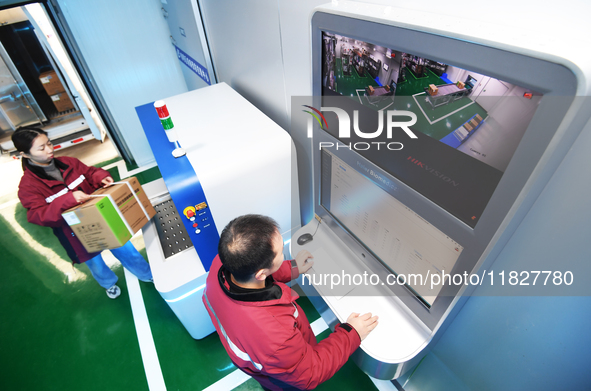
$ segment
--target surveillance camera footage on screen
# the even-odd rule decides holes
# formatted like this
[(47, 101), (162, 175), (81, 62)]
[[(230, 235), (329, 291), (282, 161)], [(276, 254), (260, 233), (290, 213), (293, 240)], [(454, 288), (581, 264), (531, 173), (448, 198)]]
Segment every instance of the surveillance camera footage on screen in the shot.
[[(327, 120), (324, 130), (364, 157), (452, 214), (470, 227), (474, 228), (509, 164), (542, 98), (542, 94), (495, 78), (431, 59), (339, 35), (322, 32), (322, 112)], [(342, 137), (338, 125), (343, 123), (337, 111), (328, 109), (336, 107), (348, 113), (351, 126), (349, 137)]]

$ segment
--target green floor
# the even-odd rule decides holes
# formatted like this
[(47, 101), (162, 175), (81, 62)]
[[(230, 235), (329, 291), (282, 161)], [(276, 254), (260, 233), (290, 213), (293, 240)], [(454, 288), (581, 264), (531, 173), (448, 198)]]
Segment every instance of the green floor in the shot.
[[(25, 211), (20, 204), (9, 202), (0, 206), (0, 250), (2, 257), (0, 264), (0, 301), (2, 346), (0, 350), (0, 390), (147, 390), (148, 386), (140, 352), (123, 270), (119, 265), (114, 267), (123, 293), (117, 300), (110, 300), (90, 275), (86, 265), (78, 266), (74, 269), (50, 229), (26, 223)], [(164, 379), (168, 390), (202, 390), (235, 370), (215, 333), (199, 341), (192, 339), (151, 283), (139, 282)], [(331, 379), (316, 389), (320, 390), (373, 390), (376, 386), (350, 361)], [(299, 302), (312, 323), (319, 315), (306, 298), (300, 298)], [(236, 390), (261, 390), (260, 386), (251, 379)], [(133, 243), (139, 248), (144, 248), (141, 239)], [(318, 338), (325, 338), (329, 332), (325, 331)], [(145, 176), (156, 176), (152, 171)]]
[[(343, 75), (341, 64), (341, 59), (337, 57), (336, 62), (335, 77), (336, 75), (336, 91), (344, 96), (350, 96), (357, 97), (357, 90), (361, 90), (365, 91), (365, 87), (372, 86), (377, 87), (378, 83), (370, 76), (368, 72), (364, 72), (364, 76), (360, 76), (355, 68), (351, 64), (351, 75)], [(362, 96), (365, 92), (359, 92)]]
[(431, 84), (439, 85), (446, 84), (442, 79), (427, 68), (424, 77), (417, 77), (409, 68), (403, 68), (402, 72), (404, 81), (397, 84), (396, 96), (411, 96), (424, 91), (424, 88)]
[(429, 102), (425, 101), (427, 95), (423, 94), (414, 96), (416, 100), (413, 104), (416, 108), (416, 103), (418, 100), (423, 112), (414, 111), (417, 115), (417, 122), (415, 126), (417, 130), (438, 140), (442, 139), (462, 125), (475, 114), (479, 114), (482, 118), (486, 118), (488, 114), (485, 109), (478, 104), (467, 97), (463, 97), (446, 105), (439, 106), (433, 109)]

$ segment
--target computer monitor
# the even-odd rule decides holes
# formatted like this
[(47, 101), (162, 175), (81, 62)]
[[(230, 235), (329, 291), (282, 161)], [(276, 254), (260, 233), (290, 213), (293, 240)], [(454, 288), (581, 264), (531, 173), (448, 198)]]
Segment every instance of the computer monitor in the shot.
[[(398, 152), (391, 152), (386, 146), (391, 145), (384, 132), (371, 142), (381, 141), (385, 144), (379, 150), (373, 145), (367, 146), (362, 139), (357, 138), (358, 152), (362, 155), (448, 211), (469, 226), (474, 228), (509, 164), (543, 97), (540, 91), (446, 63), (438, 59), (426, 58), (407, 52), (323, 30), (322, 35), (321, 84), (322, 106), (345, 106), (348, 112), (358, 112), (358, 127), (366, 133), (386, 124), (376, 122), (380, 111), (412, 111), (417, 121), (409, 127), (415, 140), (399, 140)], [(325, 130), (346, 143), (338, 134), (338, 120), (335, 113), (325, 113), (327, 124)], [(345, 63), (353, 52), (353, 68)], [(377, 64), (388, 64), (388, 70), (371, 66)], [(350, 97), (349, 103), (332, 97)]]
[[(326, 120), (322, 127), (315, 124), (312, 146), (314, 159), (315, 211), (366, 265), (377, 273), (405, 273), (413, 267), (421, 274), (445, 266), (448, 274), (474, 273), (496, 243), (507, 223), (523, 216), (514, 216), (535, 176), (535, 169), (549, 146), (574, 99), (578, 79), (568, 68), (546, 59), (429, 31), (384, 17), (367, 17), (326, 7), (316, 10), (311, 19), (313, 95), (321, 98), (319, 108)], [(424, 292), (420, 287), (408, 284), (403, 288), (394, 285), (392, 292), (431, 329), (435, 329), (449, 311), (456, 297), (467, 289), (462, 286), (446, 285), (436, 291)], [(370, 194), (370, 199), (351, 197), (354, 207), (375, 218), (366, 231), (361, 230), (356, 215), (335, 200), (345, 195)], [(342, 118), (334, 108), (338, 105), (350, 114), (350, 133), (341, 132)], [(409, 123), (413, 122), (411, 112), (417, 119), (405, 129), (388, 129), (386, 124), (404, 118)], [(355, 189), (330, 188), (339, 178), (337, 174), (346, 176)], [(396, 231), (401, 244), (382, 247)], [(450, 254), (431, 259), (429, 253), (445, 254), (449, 250)], [(412, 228), (421, 234), (404, 236)], [(373, 138), (380, 126), (380, 120), (384, 130)], [(324, 172), (325, 165), (335, 171)], [(404, 247), (402, 255), (393, 254)]]
[(440, 284), (430, 288), (428, 282), (431, 274), (450, 273), (464, 248), (452, 238), (434, 226), (364, 174), (364, 166), (358, 171), (334, 153), (324, 149), (321, 152), (321, 180), (320, 205), (350, 234), (367, 248), (375, 258), (379, 260), (388, 271), (399, 277), (399, 281), (409, 289), (426, 307), (431, 307), (442, 287)]

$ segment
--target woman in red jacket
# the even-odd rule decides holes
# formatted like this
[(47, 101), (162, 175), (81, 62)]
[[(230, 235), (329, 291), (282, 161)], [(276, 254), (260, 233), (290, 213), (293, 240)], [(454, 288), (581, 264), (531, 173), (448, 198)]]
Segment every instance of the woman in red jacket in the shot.
[[(53, 158), (53, 146), (44, 130), (33, 128), (21, 128), (13, 133), (12, 140), (17, 150), (21, 154), (24, 173), (19, 185), (18, 196), (22, 204), (27, 210), (27, 220), (32, 223), (52, 228), (73, 263), (85, 263), (98, 283), (105, 289), (108, 296), (113, 299), (119, 296), (122, 290), (116, 285), (118, 277), (105, 263), (100, 253), (88, 253), (74, 234), (72, 230), (62, 217), (62, 212), (90, 199), (90, 194), (100, 187), (107, 187), (114, 181), (106, 170), (85, 165), (77, 158), (67, 157)], [(110, 250), (121, 262), (125, 267), (143, 281), (152, 282), (152, 275), (149, 265), (129, 241), (123, 247)]]

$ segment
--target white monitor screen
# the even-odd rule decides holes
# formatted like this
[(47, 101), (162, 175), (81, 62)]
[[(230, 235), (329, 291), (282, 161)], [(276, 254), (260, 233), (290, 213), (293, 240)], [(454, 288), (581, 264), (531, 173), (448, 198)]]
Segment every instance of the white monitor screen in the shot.
[(420, 300), (428, 306), (432, 305), (441, 289), (440, 285), (432, 287), (427, 283), (430, 274), (450, 273), (463, 250), (462, 246), (453, 239), (438, 229), (334, 154), (323, 149), (322, 153), (321, 196), (321, 204), (332, 216), (393, 273), (397, 276), (403, 277), (406, 284)]

